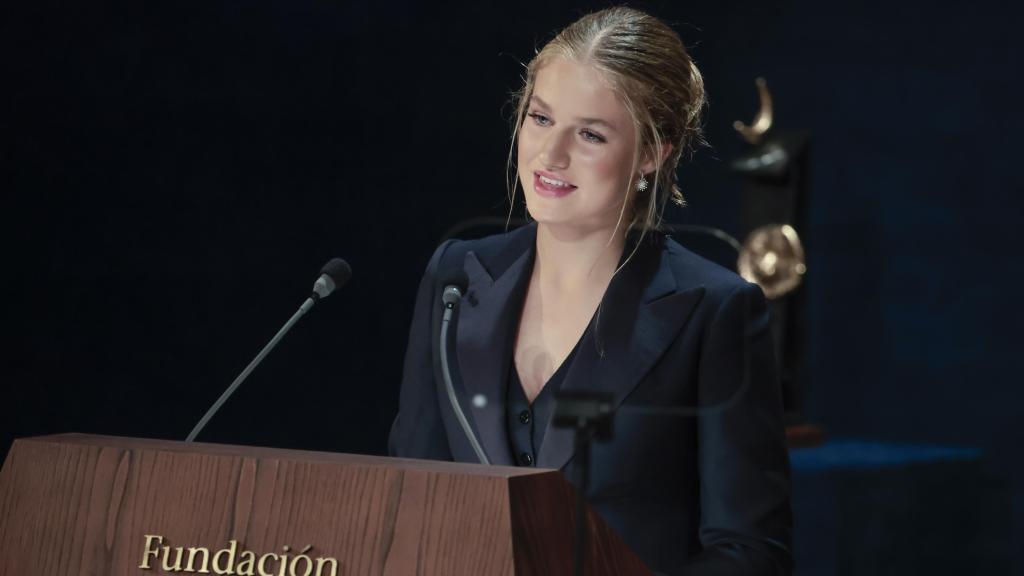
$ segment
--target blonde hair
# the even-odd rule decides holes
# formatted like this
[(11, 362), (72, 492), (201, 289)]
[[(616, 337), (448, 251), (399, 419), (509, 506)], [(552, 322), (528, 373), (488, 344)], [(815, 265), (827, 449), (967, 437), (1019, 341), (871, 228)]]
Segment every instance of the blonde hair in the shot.
[[(643, 233), (660, 228), (664, 207), (669, 198), (680, 206), (685, 203), (676, 178), (679, 160), (697, 145), (704, 144), (701, 126), (702, 111), (706, 102), (702, 77), (677, 34), (663, 22), (641, 11), (625, 7), (613, 7), (586, 15), (564, 29), (543, 47), (527, 65), (523, 87), (514, 95), (515, 115), (509, 162), (509, 197), (513, 202), (518, 179), (513, 165), (518, 133), (523, 124), (539, 70), (554, 58), (561, 57), (592, 66), (602, 73), (630, 113), (637, 134), (632, 173), (638, 175), (641, 162), (648, 157), (656, 159), (653, 180), (644, 192), (636, 192), (626, 232), (638, 230)], [(627, 190), (622, 215), (634, 190)], [(672, 149), (663, 161), (659, 161), (670, 144)]]

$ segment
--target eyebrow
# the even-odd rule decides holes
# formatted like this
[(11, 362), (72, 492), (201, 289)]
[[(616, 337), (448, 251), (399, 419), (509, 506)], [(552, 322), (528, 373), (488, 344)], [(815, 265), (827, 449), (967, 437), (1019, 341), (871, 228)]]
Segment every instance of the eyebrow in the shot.
[[(588, 125), (601, 125), (614, 132), (618, 132), (612, 124), (605, 120), (598, 118), (592, 118), (578, 117), (574, 119), (576, 122)], [(542, 99), (538, 96), (532, 94), (530, 100), (546, 110), (551, 110), (551, 107)]]

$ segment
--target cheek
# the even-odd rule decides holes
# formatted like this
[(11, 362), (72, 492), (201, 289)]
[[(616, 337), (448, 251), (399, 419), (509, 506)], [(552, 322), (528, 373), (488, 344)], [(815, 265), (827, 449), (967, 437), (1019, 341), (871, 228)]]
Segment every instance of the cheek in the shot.
[(595, 149), (582, 149), (577, 155), (578, 162), (581, 167), (585, 168), (585, 172), (595, 183), (599, 182), (621, 191), (628, 181), (631, 164), (630, 158), (619, 150), (602, 147)]
[(536, 156), (537, 150), (537, 139), (528, 126), (524, 126), (520, 130), (516, 140), (517, 150), (517, 163), (520, 170), (526, 169), (531, 160)]

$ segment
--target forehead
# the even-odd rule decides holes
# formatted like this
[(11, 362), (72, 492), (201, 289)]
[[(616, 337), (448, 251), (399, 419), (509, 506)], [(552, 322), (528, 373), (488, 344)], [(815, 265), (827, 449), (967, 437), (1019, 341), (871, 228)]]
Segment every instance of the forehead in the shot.
[(533, 94), (553, 108), (552, 112), (569, 117), (599, 118), (617, 126), (631, 124), (628, 111), (603, 74), (591, 65), (559, 57), (551, 60), (538, 70), (534, 83)]

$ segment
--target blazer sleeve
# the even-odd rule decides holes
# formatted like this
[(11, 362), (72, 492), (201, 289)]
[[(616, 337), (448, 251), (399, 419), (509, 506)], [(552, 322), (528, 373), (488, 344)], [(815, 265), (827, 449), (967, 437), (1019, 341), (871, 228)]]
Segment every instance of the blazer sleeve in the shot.
[(436, 342), (435, 317), (439, 314), (441, 305), (437, 289), (437, 272), (446, 251), (454, 241), (450, 240), (438, 247), (429, 262), (418, 289), (404, 362), (403, 375), (400, 387), (399, 412), (392, 425), (388, 443), (390, 456), (442, 460), (452, 460), (438, 400), (438, 389), (435, 378), (434, 353)]
[(737, 575), (788, 575), (792, 571), (790, 549), (792, 519), (789, 500), (790, 490), (788, 451), (785, 440), (781, 392), (772, 340), (768, 307), (760, 287), (745, 282), (723, 299), (709, 326), (700, 356), (699, 385), (700, 404), (709, 410), (698, 418), (698, 456), (701, 514), (699, 536), (705, 550), (687, 564), (684, 574), (702, 576)]

